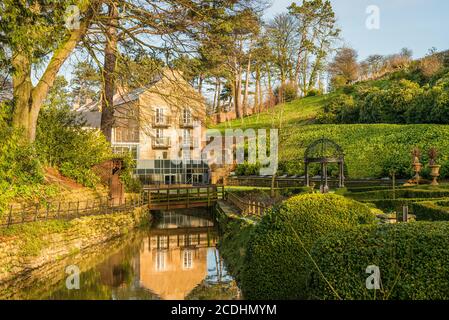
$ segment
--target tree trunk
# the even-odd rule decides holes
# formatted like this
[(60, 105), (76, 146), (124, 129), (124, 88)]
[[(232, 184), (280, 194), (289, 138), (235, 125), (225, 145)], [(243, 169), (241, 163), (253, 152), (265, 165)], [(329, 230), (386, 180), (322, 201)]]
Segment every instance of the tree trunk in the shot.
[(235, 59), (234, 84), (234, 106), (237, 118), (241, 118), (241, 89), (241, 78), (242, 80), (241, 67), (238, 65), (236, 57)]
[(255, 85), (254, 104), (253, 109), (259, 113), (260, 113), (259, 97), (260, 93), (260, 69), (258, 65), (256, 68)]
[(249, 82), (250, 77), (251, 61), (251, 54), (250, 52), (248, 59), (247, 67), (246, 72), (245, 86), (245, 90), (243, 102), (243, 115), (245, 116), (249, 115), (247, 114), (248, 100)]
[(112, 142), (112, 130), (114, 123), (114, 110), (113, 99), (115, 92), (115, 77), (117, 53), (117, 37), (118, 11), (115, 3), (111, 3), (109, 6), (109, 10), (108, 14), (110, 18), (110, 23), (106, 31), (106, 41), (103, 72), (103, 93), (102, 98), (101, 130), (105, 136), (108, 142)]
[(272, 107), (273, 95), (274, 97), (272, 86), (272, 82), (271, 71), (269, 66), (267, 63), (267, 69), (268, 85), (269, 97), (269, 101), (268, 106), (271, 107)]
[(28, 139), (31, 143), (30, 130), (29, 131), (30, 123), (30, 102), (32, 89), (31, 76), (31, 64), (28, 58), (22, 54), (18, 54), (12, 59), (12, 64), (14, 71), (12, 79), (13, 83), (13, 94), (15, 102), (13, 113), (13, 126), (16, 128), (22, 128), (24, 131)]
[(85, 20), (80, 24), (80, 28), (73, 30), (68, 38), (61, 42), (58, 48), (54, 50), (53, 55), (37, 85), (33, 89), (31, 81), (32, 66), (27, 54), (20, 52), (13, 52), (13, 59), (12, 64), (14, 69), (13, 80), (13, 94), (15, 101), (15, 106), (13, 112), (13, 126), (16, 128), (21, 128), (24, 132), (29, 142), (32, 143), (35, 141), (38, 116), (41, 108), (47, 96), (48, 92), (53, 85), (55, 79), (61, 67), (73, 51), (80, 40), (85, 34), (90, 23), (92, 11)]
[(204, 75), (202, 74), (200, 74), (198, 80), (198, 93), (201, 94), (202, 94), (203, 83), (204, 79)]
[(220, 98), (221, 90), (221, 83), (220, 78), (217, 78), (218, 85), (217, 94), (218, 92), (217, 97), (217, 111), (220, 112), (221, 112), (221, 102), (220, 104), (221, 100)]

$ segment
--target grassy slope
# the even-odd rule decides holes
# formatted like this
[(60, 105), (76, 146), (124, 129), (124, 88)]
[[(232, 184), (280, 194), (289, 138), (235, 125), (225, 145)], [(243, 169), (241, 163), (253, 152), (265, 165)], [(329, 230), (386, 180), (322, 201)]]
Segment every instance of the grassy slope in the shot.
[(308, 120), (313, 119), (322, 107), (328, 96), (321, 96), (319, 97), (311, 97), (304, 99), (299, 99), (283, 105), (279, 105), (272, 109), (265, 112), (247, 117), (241, 120), (239, 119), (223, 123), (222, 123), (212, 128), (223, 130), (229, 128), (251, 128), (255, 129), (262, 128), (282, 128), (288, 125), (292, 125), (294, 126), (301, 125), (308, 122)]
[(350, 178), (373, 177), (382, 177), (388, 174), (384, 168), (391, 165), (408, 167), (411, 149), (416, 146), (427, 151), (431, 146), (435, 146), (439, 149), (441, 154), (439, 161), (443, 166), (441, 173), (445, 176), (449, 175), (449, 138), (449, 126), (443, 125), (399, 125), (377, 124), (341, 125), (313, 125), (313, 120), (318, 111), (321, 110), (328, 96), (299, 99), (287, 104), (278, 106), (272, 110), (240, 120), (236, 120), (220, 124), (212, 128), (223, 130), (227, 128), (246, 128), (280, 128), (280, 136), (279, 158), (282, 171), (289, 174), (302, 174), (303, 170), (302, 160), (305, 149), (313, 140), (323, 137), (331, 138), (343, 147), (346, 155), (347, 173)]

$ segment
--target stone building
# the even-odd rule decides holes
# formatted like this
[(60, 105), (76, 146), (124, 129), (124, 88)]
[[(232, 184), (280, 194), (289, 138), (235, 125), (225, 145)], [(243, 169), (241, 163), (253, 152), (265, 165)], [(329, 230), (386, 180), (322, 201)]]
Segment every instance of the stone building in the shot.
[[(131, 152), (136, 162), (135, 174), (146, 185), (173, 184), (203, 184), (209, 182), (210, 174), (208, 165), (202, 154), (204, 143), (201, 139), (205, 129), (206, 106), (204, 99), (179, 73), (167, 70), (154, 78), (148, 86), (133, 90), (119, 89), (114, 97), (114, 124), (112, 132), (112, 146), (115, 153)], [(100, 128), (101, 114), (101, 104), (97, 102), (92, 102), (76, 109), (86, 121), (88, 128)]]

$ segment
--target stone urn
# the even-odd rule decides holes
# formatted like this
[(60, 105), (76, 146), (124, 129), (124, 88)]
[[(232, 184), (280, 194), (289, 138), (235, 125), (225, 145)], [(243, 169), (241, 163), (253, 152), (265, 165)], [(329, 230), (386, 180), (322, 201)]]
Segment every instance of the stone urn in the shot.
[(431, 165), (429, 166), (431, 170), (430, 174), (433, 178), (431, 185), (435, 186), (439, 185), (437, 179), (440, 175), (440, 170), (441, 166), (439, 165)]
[(421, 171), (423, 166), (422, 164), (418, 162), (414, 162), (413, 165), (413, 169), (415, 173), (415, 175), (414, 179), (417, 184), (419, 184), (419, 180), (420, 178), (419, 174)]

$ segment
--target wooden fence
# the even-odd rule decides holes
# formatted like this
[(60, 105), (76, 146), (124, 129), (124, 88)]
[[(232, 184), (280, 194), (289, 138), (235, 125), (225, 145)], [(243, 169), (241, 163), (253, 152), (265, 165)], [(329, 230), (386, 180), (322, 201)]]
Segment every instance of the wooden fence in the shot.
[(233, 204), (235, 206), (240, 210), (242, 215), (256, 215), (261, 216), (264, 212), (264, 211), (270, 207), (270, 206), (263, 203), (262, 202), (247, 200), (240, 197), (234, 193), (230, 192), (226, 192), (226, 200)]
[[(227, 186), (242, 186), (265, 187), (271, 187), (272, 181), (272, 177), (246, 176), (240, 176), (236, 177), (231, 177), (227, 179)], [(381, 186), (392, 186), (392, 180), (378, 179), (365, 179), (351, 180), (349, 179), (344, 181), (347, 187)], [(302, 177), (284, 177), (280, 176), (275, 178), (275, 188), (282, 188), (305, 187), (305, 179)], [(332, 187), (338, 187), (338, 179), (330, 178), (328, 184)], [(309, 182), (313, 182), (318, 187), (320, 184), (320, 178), (311, 177)], [(397, 184), (405, 183), (407, 181), (402, 179), (396, 179)]]
[(19, 224), (40, 221), (55, 220), (53, 219), (69, 220), (85, 216), (129, 211), (133, 209), (147, 204), (145, 195), (143, 193), (138, 195), (129, 195), (124, 198), (123, 203), (113, 204), (111, 200), (107, 197), (100, 197), (83, 201), (56, 201), (43, 204), (39, 203), (31, 204), (10, 205), (6, 214), (0, 220), (0, 227), (8, 227), (15, 224)]

